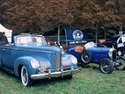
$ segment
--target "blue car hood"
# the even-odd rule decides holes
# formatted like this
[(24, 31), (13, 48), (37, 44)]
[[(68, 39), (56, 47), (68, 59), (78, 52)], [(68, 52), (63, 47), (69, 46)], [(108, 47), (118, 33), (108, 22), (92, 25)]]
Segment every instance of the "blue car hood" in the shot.
[(98, 52), (104, 53), (108, 53), (109, 52), (111, 48), (107, 48), (99, 47), (92, 47), (87, 49), (90, 50), (91, 52), (100, 53)]
[(47, 51), (56, 53), (60, 53), (61, 52), (61, 48), (53, 46), (46, 45), (44, 46), (34, 46), (36, 47), (25, 46), (17, 47), (17, 49), (24, 49), (34, 51)]

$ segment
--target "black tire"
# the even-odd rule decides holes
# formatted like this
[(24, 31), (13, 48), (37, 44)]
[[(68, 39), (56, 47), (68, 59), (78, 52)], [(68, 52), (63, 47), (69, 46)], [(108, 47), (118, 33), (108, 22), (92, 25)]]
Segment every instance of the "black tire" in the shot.
[(109, 74), (113, 72), (114, 68), (114, 63), (108, 59), (104, 59), (104, 61), (103, 59), (101, 63), (100, 61), (99, 67), (101, 72), (105, 74)]
[(124, 70), (125, 68), (125, 58), (120, 56), (117, 58), (117, 63), (115, 67), (116, 67), (117, 70)]
[(86, 65), (90, 63), (92, 60), (92, 55), (88, 50), (84, 50), (81, 55), (81, 63), (82, 65)]
[(22, 66), (21, 71), (21, 78), (22, 84), (26, 87), (30, 86), (31, 84), (31, 80), (29, 76), (27, 68), (24, 66)]

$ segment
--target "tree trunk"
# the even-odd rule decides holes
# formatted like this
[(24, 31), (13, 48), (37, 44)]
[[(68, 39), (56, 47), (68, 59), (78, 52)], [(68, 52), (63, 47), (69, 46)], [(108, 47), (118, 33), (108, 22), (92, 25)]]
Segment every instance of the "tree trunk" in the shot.
[(60, 44), (60, 26), (58, 26), (58, 44)]

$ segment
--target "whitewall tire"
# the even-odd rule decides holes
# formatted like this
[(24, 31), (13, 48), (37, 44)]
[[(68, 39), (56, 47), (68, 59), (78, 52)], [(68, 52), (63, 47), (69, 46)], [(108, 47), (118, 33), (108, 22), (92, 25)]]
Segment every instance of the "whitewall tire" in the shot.
[(28, 70), (27, 69), (25, 66), (22, 66), (21, 71), (21, 80), (23, 85), (27, 87), (30, 86), (31, 82), (31, 80), (28, 74)]

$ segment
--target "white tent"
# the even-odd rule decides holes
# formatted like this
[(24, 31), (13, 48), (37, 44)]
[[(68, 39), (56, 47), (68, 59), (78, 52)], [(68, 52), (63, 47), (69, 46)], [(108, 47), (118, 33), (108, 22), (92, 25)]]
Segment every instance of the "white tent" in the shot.
[(12, 30), (6, 28), (0, 24), (0, 32), (4, 33), (2, 32), (4, 32), (6, 37), (7, 37), (8, 42), (11, 42), (12, 40)]

